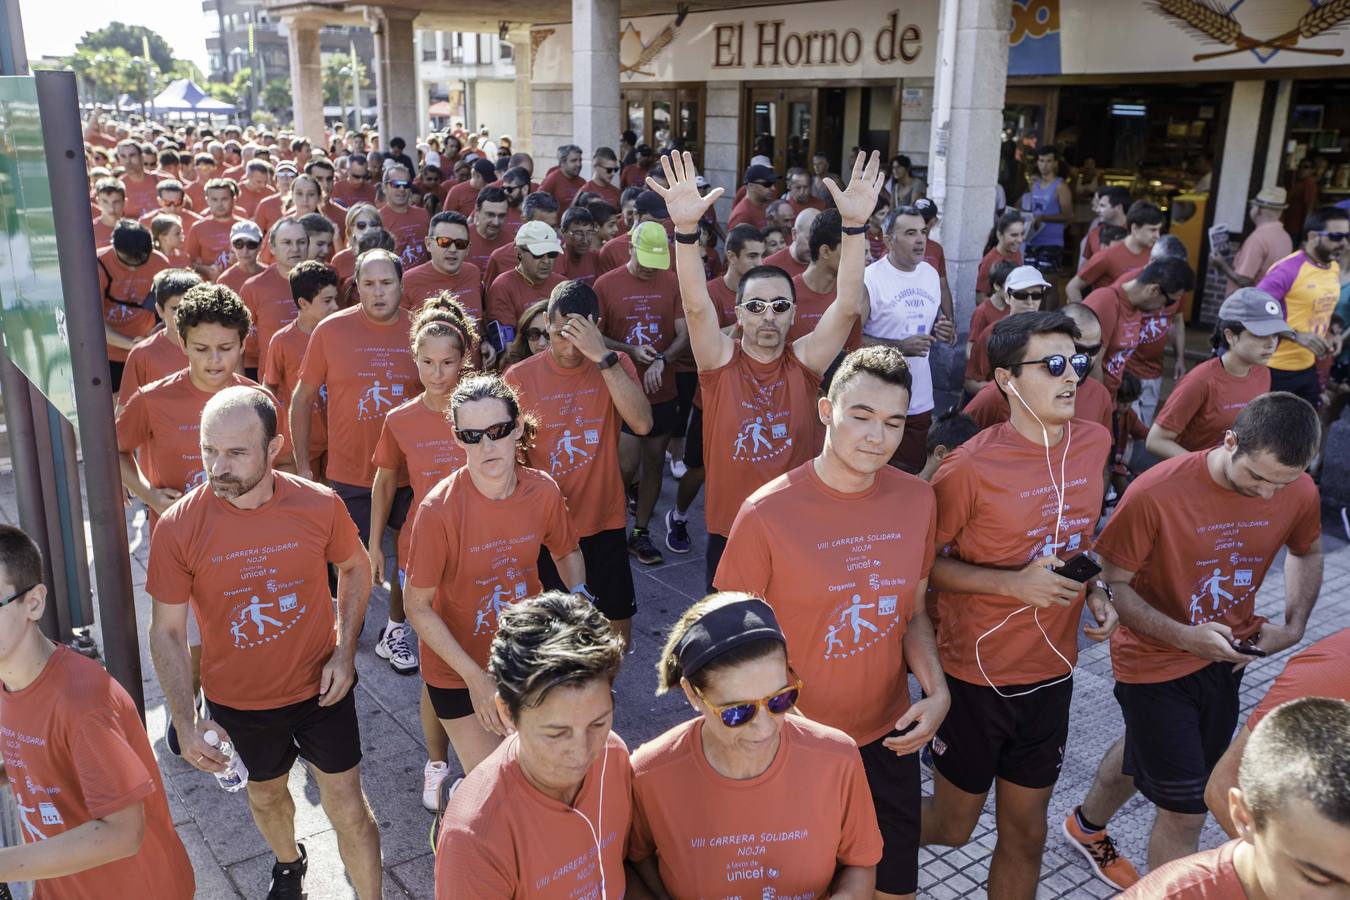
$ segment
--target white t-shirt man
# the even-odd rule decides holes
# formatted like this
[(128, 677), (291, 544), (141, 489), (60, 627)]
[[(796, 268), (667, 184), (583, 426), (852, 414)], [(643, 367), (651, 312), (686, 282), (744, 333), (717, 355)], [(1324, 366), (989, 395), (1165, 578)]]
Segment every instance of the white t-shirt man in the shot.
[[(894, 266), (886, 256), (865, 267), (864, 280), (869, 297), (869, 316), (863, 327), (864, 335), (896, 341), (920, 334), (931, 334), (940, 309), (940, 279), (935, 267), (921, 260), (913, 271), (904, 271)], [(906, 356), (912, 378), (911, 396), (908, 415), (930, 412), (934, 407), (932, 379), (928, 356)]]

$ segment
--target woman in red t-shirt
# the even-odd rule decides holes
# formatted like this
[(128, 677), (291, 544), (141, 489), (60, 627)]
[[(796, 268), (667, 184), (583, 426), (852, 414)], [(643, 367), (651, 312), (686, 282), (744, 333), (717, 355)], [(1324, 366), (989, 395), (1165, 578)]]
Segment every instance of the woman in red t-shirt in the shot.
[(787, 662), (786, 640), (767, 602), (744, 593), (722, 592), (693, 604), (673, 627), (658, 666), (661, 693), (679, 687), (698, 715), (641, 747), (633, 756), (634, 806), (628, 854), (640, 876), (655, 896), (723, 896), (733, 881), (740, 895), (872, 897), (883, 843), (857, 744), (843, 732), (798, 716), (788, 716), (804, 686)]
[[(406, 470), (413, 493), (411, 508), (415, 511), (432, 487), (464, 464), (464, 452), (454, 441), (446, 417), (451, 395), (459, 381), (465, 360), (469, 358), (478, 338), (471, 319), (457, 301), (446, 297), (428, 299), (413, 322), (411, 347), (424, 392), (387, 413), (372, 460), (377, 468), (372, 489), (370, 542), (368, 548), (375, 584), (385, 579), (385, 555), (382, 542), (402, 473)], [(424, 689), (421, 700), (421, 720), (429, 758), (424, 767), (423, 806), (435, 810), (437, 788), (448, 772), (448, 740)], [(380, 638), (391, 648), (389, 660), (396, 670), (407, 675), (418, 670), (417, 660), (409, 645), (410, 632), (404, 624), (405, 613), (401, 592), (391, 592), (390, 621), (401, 625), (385, 627), (399, 630), (393, 638), (382, 632)], [(408, 561), (412, 527), (400, 529), (396, 560)], [(405, 579), (402, 569), (397, 574), (401, 588)]]

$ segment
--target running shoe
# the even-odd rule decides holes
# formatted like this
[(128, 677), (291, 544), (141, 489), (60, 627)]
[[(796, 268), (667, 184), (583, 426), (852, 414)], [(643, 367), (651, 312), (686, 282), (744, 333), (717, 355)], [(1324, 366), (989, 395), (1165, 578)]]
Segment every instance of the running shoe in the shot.
[(465, 779), (457, 776), (453, 781), (447, 778), (443, 779), (437, 789), (437, 801), (435, 806), (436, 814), (429, 835), (429, 840), (433, 857), (436, 852), (438, 840), (444, 815), (450, 799)]
[(437, 809), (437, 799), (438, 789), (449, 773), (447, 762), (438, 761), (428, 761), (424, 768), (424, 776), (422, 796), (422, 803), (425, 809), (434, 813)]
[(653, 566), (664, 562), (664, 557), (654, 545), (647, 530), (635, 528), (631, 531), (628, 541), (628, 549), (630, 554), (636, 557), (644, 565)]
[(272, 877), (267, 900), (303, 900), (303, 881), (307, 868), (307, 854), (303, 844), (298, 844), (300, 855), (299, 860), (291, 863), (276, 862), (272, 869)]
[(670, 551), (679, 554), (689, 553), (691, 546), (691, 542), (688, 531), (687, 520), (678, 520), (674, 518), (674, 509), (667, 511), (664, 519), (667, 532), (664, 542)]
[(668, 461), (671, 474), (677, 480), (682, 479), (687, 473), (688, 469), (683, 459), (677, 459), (667, 452), (666, 457)]
[(1120, 890), (1127, 889), (1140, 880), (1140, 876), (1130, 861), (1121, 855), (1115, 843), (1105, 829), (1095, 832), (1084, 831), (1077, 821), (1076, 810), (1070, 812), (1062, 824), (1061, 830), (1071, 846), (1077, 848), (1087, 861), (1096, 875), (1104, 882)]
[(410, 640), (411, 630), (405, 623), (382, 628), (375, 649), (377, 656), (388, 661), (392, 669), (399, 674), (408, 675), (418, 671), (418, 661)]

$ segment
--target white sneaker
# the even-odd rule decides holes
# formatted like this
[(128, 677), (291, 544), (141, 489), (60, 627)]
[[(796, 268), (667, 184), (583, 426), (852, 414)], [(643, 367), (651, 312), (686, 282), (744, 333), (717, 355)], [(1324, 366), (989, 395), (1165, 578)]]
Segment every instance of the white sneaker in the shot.
[(418, 672), (418, 660), (410, 642), (411, 630), (406, 624), (398, 624), (382, 629), (374, 651), (381, 658), (387, 660), (395, 672), (406, 675)]
[(688, 468), (683, 459), (674, 459), (667, 453), (667, 457), (670, 461), (670, 470), (672, 475), (676, 480), (680, 480), (687, 474)]
[(438, 790), (443, 780), (447, 777), (449, 770), (446, 762), (428, 761), (424, 768), (424, 777), (422, 797), (422, 803), (425, 809), (434, 813), (437, 809), (438, 797)]

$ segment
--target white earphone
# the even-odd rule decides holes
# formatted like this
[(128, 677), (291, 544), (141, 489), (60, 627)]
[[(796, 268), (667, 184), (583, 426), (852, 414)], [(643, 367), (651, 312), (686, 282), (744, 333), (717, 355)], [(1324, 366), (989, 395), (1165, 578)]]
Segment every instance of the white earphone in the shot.
[(570, 810), (583, 819), (591, 833), (597, 853), (597, 864), (600, 881), (600, 900), (607, 900), (606, 884), (602, 845), (603, 825), (603, 807), (605, 784), (605, 775), (608, 757), (608, 736), (607, 734), (600, 778), (599, 800), (597, 811), (597, 821), (593, 824), (587, 816), (573, 806)]

